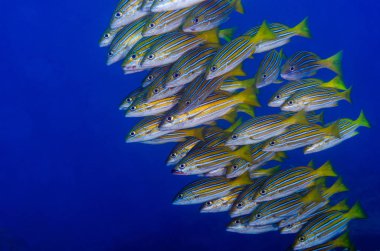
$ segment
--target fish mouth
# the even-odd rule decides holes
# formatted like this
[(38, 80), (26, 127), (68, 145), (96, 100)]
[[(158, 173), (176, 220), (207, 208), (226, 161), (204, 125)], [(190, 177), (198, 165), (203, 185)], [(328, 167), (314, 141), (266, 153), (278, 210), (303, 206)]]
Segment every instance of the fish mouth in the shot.
[(171, 173), (174, 175), (186, 175), (183, 171), (179, 171), (179, 170), (174, 169), (170, 171), (172, 172)]

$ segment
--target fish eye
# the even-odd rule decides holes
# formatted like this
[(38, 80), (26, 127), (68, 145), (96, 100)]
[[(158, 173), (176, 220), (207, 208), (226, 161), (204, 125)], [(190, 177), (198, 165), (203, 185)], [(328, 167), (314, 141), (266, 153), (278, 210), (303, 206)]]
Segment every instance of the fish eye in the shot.
[(112, 56), (114, 54), (111, 50), (109, 53), (108, 51), (108, 56)]
[(156, 95), (159, 91), (157, 88), (153, 90), (153, 91)]
[(261, 195), (265, 195), (266, 194), (266, 190), (261, 190), (260, 193)]
[(152, 74), (151, 76), (150, 74), (147, 78), (148, 80), (152, 80), (153, 78)]
[(187, 166), (185, 164), (181, 164), (179, 167), (181, 169), (183, 169)]
[(182, 194), (180, 194), (179, 193), (178, 198), (182, 198), (181, 199), (185, 196)]
[(177, 154), (176, 153), (172, 153), (170, 156), (174, 158), (174, 156), (175, 158)]
[(293, 67), (292, 65), (290, 68), (290, 71), (294, 71), (295, 69), (294, 65)]
[(194, 25), (195, 24), (199, 22), (199, 19), (198, 18), (194, 18), (193, 21)]
[(115, 15), (115, 17), (119, 18), (120, 16), (121, 18), (122, 14), (121, 12), (117, 12)]
[(234, 140), (236, 140), (238, 137), (238, 135), (233, 135), (232, 138)]
[(279, 95), (278, 95), (274, 98), (279, 99), (282, 97)]
[(128, 103), (132, 102), (132, 99), (131, 98), (127, 98), (126, 100)]
[(212, 66), (210, 70), (213, 72), (214, 72), (218, 69), (217, 68), (214, 64), (214, 66)]
[(293, 224), (288, 225), (286, 227), (287, 229), (291, 229), (293, 226)]
[(292, 100), (290, 101), (288, 101), (288, 105), (293, 105), (294, 103)]
[(180, 75), (180, 73), (179, 72), (175, 72), (173, 75), (174, 80), (175, 79), (179, 77)]
[(154, 23), (150, 23), (149, 26), (151, 28), (152, 28), (156, 25)]
[(261, 214), (257, 214), (254, 216), (258, 219), (261, 218)]
[(153, 60), (155, 56), (154, 55), (154, 54), (152, 54), (148, 56), (148, 59), (152, 60), (152, 58)]
[(191, 102), (189, 100), (185, 102), (186, 105), (190, 105)]
[(263, 74), (263, 78), (267, 78), (267, 75), (265, 74)]
[(297, 239), (301, 242), (304, 242), (305, 241), (305, 237), (302, 236)]
[(169, 116), (168, 118), (167, 116), (167, 121), (169, 122), (173, 121), (173, 116)]
[(109, 32), (108, 34), (107, 32), (105, 35), (104, 33), (104, 38), (109, 38), (110, 36)]
[(130, 131), (130, 136), (132, 136), (132, 137), (136, 135), (136, 134), (133, 130), (131, 133)]
[(137, 107), (133, 106), (129, 109), (133, 111), (137, 109), (135, 108)]
[(240, 220), (235, 220), (234, 222), (235, 224), (239, 224), (240, 222)]
[(209, 201), (205, 203), (209, 206), (213, 205), (212, 204), (212, 203), (213, 202)]
[(274, 146), (275, 144), (274, 140), (273, 142), (272, 140), (269, 144), (270, 146)]
[(131, 59), (136, 59), (137, 55), (136, 57), (136, 54), (132, 54), (134, 55), (131, 55)]
[(235, 164), (232, 168), (235, 170), (238, 168), (237, 164), (236, 166)]
[(237, 204), (237, 208), (242, 208), (243, 206), (243, 202), (242, 204), (241, 202)]

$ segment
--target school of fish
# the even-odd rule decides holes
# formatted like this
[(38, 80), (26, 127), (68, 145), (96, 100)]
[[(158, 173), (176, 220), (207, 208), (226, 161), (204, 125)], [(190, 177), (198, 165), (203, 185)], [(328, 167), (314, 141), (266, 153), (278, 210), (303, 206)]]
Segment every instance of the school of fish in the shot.
[[(291, 42), (295, 37), (311, 38), (306, 18), (295, 25), (262, 22), (239, 36), (234, 35), (234, 28), (218, 29), (234, 11), (244, 15), (244, 10), (241, 0), (121, 0), (114, 11), (109, 27), (104, 33), (99, 43), (100, 47), (108, 47), (107, 65), (121, 61), (124, 74), (148, 71), (140, 86), (126, 96), (120, 107), (127, 117), (143, 117), (127, 134), (126, 143), (137, 142), (151, 144), (177, 143), (169, 155), (166, 163), (174, 175), (195, 175), (200, 177), (183, 188), (174, 198), (173, 205), (202, 204), (200, 211), (204, 213), (228, 212), (231, 219), (226, 231), (243, 234), (257, 234), (274, 231), (296, 235), (292, 250), (333, 250), (340, 247), (354, 250), (348, 232), (350, 221), (367, 217), (359, 203), (349, 206), (346, 199), (337, 202), (333, 197), (348, 190), (328, 160), (317, 168), (312, 161), (306, 165), (293, 167), (270, 166), (273, 161), (282, 162), (287, 156), (286, 151), (303, 148), (304, 154), (311, 154), (331, 148), (358, 134), (358, 127), (371, 127), (362, 111), (356, 119), (343, 118), (324, 124), (322, 109), (337, 107), (340, 101), (350, 102), (351, 87), (347, 88), (342, 77), (341, 61), (342, 51), (326, 58), (309, 51), (299, 51), (287, 57), (281, 47)], [(272, 114), (256, 116), (254, 110), (260, 106), (257, 90), (272, 84), (281, 84), (268, 103), (268, 107), (275, 107)], [(255, 75), (248, 77), (243, 68), (244, 61), (256, 58), (256, 54), (264, 54)], [(335, 77), (326, 81), (314, 77), (322, 69), (333, 72)], [(226, 128), (221, 126), (219, 120), (225, 120), (231, 124)]]

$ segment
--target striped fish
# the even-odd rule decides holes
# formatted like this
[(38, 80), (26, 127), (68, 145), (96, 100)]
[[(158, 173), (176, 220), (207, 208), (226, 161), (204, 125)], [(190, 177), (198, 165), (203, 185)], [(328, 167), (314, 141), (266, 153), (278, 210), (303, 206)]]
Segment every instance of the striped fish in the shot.
[(170, 64), (169, 66), (157, 67), (152, 69), (148, 74), (144, 80), (143, 79), (142, 87), (145, 87), (153, 83), (156, 79), (164, 74), (170, 69)]
[(267, 106), (274, 107), (279, 107), (284, 104), (287, 99), (293, 94), (299, 91), (304, 90), (310, 88), (320, 87), (329, 88), (333, 88), (343, 90), (347, 90), (347, 89), (341, 77), (339, 75), (333, 79), (327, 82), (322, 81), (324, 80), (309, 78), (311, 79), (306, 79), (298, 80), (290, 82), (279, 89), (272, 97)]
[(141, 97), (146, 94), (146, 89), (139, 87), (127, 95), (127, 96), (124, 100), (122, 104), (120, 105), (119, 109), (122, 110), (127, 110), (132, 104), (134, 102)]
[(187, 139), (194, 137), (198, 139), (199, 140), (204, 140), (203, 131), (204, 131), (204, 127), (200, 127), (202, 128), (186, 129), (180, 130), (172, 132), (151, 140), (141, 142), (141, 143), (148, 144), (161, 144), (177, 142), (183, 142)]
[(120, 27), (115, 29), (107, 28), (107, 29), (103, 34), (99, 42), (99, 46), (101, 47), (105, 47), (109, 46), (112, 42), (116, 35), (123, 27)]
[(160, 0), (155, 0), (152, 6), (151, 7), (150, 11), (154, 12), (158, 12), (169, 11), (177, 10), (193, 6), (202, 2), (206, 0)]
[(225, 174), (225, 168), (217, 168), (219, 169), (212, 170), (204, 174), (201, 174), (197, 176), (212, 177), (216, 177), (223, 176), (224, 178)]
[(232, 189), (227, 195), (217, 199), (211, 200), (203, 204), (200, 210), (201, 213), (210, 213), (225, 212), (229, 210), (235, 200), (239, 195), (245, 188), (247, 186), (243, 186)]
[(190, 183), (181, 190), (174, 199), (173, 202), (174, 205), (185, 205), (202, 203), (225, 196), (234, 188), (246, 185), (251, 184), (248, 174), (232, 180), (222, 177), (213, 177), (203, 178)]
[(281, 171), (275, 174), (269, 178), (255, 195), (254, 201), (259, 202), (267, 201), (285, 197), (289, 195), (303, 190), (315, 185), (315, 179), (322, 177), (336, 177), (337, 175), (333, 170), (330, 162), (326, 162), (326, 163), (316, 170), (310, 167), (299, 167)]
[(230, 166), (227, 167), (226, 176), (228, 178), (233, 178), (238, 176), (247, 171), (253, 171), (257, 169), (269, 161), (274, 160), (281, 162), (284, 160), (282, 159), (286, 157), (285, 153), (279, 152), (267, 152), (263, 150), (264, 143), (259, 143), (250, 146), (251, 157), (252, 159), (252, 163), (246, 162), (245, 160), (239, 159), (233, 161)]
[(294, 250), (299, 250), (308, 248), (316, 246), (324, 243), (332, 239), (347, 230), (349, 222), (354, 219), (361, 219), (366, 218), (365, 214), (357, 202), (347, 213), (343, 213), (338, 211), (331, 211), (316, 217), (306, 224), (299, 233), (293, 246)]
[(335, 137), (331, 136), (326, 136), (320, 141), (309, 146), (305, 147), (304, 153), (307, 154), (318, 152), (328, 149), (335, 146), (352, 137), (356, 136), (359, 133), (356, 131), (358, 127), (364, 126), (365, 127), (370, 128), (370, 125), (363, 112), (363, 110), (355, 121), (348, 119), (339, 119), (337, 122), (340, 138)]
[(173, 31), (177, 30), (184, 22), (187, 17), (192, 11), (193, 7), (189, 7), (191, 8), (187, 8), (171, 11), (160, 12), (151, 14), (143, 30), (143, 36), (145, 37), (163, 34)]
[(177, 61), (173, 65), (170, 69), (166, 82), (166, 87), (173, 87), (187, 84), (194, 80), (199, 76), (206, 71), (207, 65), (216, 52), (217, 46), (206, 45), (201, 47), (195, 48), (187, 52)]
[(240, 13), (244, 14), (244, 10), (242, 5), (241, 0), (209, 0), (201, 3), (194, 8), (183, 24), (182, 28), (184, 32), (200, 32), (210, 30), (218, 27), (222, 24), (227, 21), (234, 8)]
[[(310, 124), (323, 124), (324, 122), (324, 113), (322, 112), (318, 114), (314, 112), (308, 112), (307, 114), (306, 112), (306, 117)], [(284, 111), (286, 112), (281, 112), (280, 114), (285, 116), (288, 117), (294, 116), (295, 112), (288, 112)]]
[(321, 195), (323, 199), (323, 201), (319, 202), (313, 202), (307, 205), (298, 212), (298, 214), (288, 218), (280, 222), (279, 226), (282, 228), (304, 220), (308, 218), (313, 214), (318, 211), (329, 203), (330, 198), (335, 194), (348, 191), (348, 188), (345, 186), (340, 177), (331, 187), (327, 188), (326, 188), (324, 182), (325, 184), (324, 178), (323, 178), (316, 181), (322, 185), (317, 184), (317, 188), (321, 191)]
[(256, 83), (256, 79), (254, 78), (247, 79), (243, 80), (238, 80), (238, 79), (234, 77), (230, 77), (226, 79), (225, 79), (219, 89), (225, 91), (227, 91), (232, 93), (239, 90), (244, 89), (250, 88), (254, 87)]
[(168, 33), (158, 42), (148, 50), (142, 62), (142, 66), (146, 68), (151, 68), (165, 65), (173, 63), (188, 51), (204, 43), (210, 39), (210, 41), (217, 43), (219, 42), (217, 31), (213, 30), (208, 32), (204, 34), (195, 35), (184, 33), (178, 32), (174, 32)]
[(250, 214), (259, 204), (257, 203), (253, 200), (255, 195), (260, 188), (268, 178), (269, 177), (262, 177), (264, 178), (260, 178), (253, 181), (253, 184), (247, 186), (236, 199), (231, 208), (229, 213), (231, 217), (236, 217), (248, 214)]
[(251, 89), (248, 89), (240, 93), (233, 95), (231, 95), (228, 93), (220, 91), (216, 92), (208, 97), (203, 103), (194, 109), (183, 114), (173, 116), (173, 115), (165, 117), (160, 126), (160, 130), (170, 130), (175, 128), (180, 129), (192, 127), (206, 123), (212, 121), (214, 121), (232, 113), (232, 115), (236, 115), (236, 110), (239, 105), (245, 105), (258, 106), (259, 104), (256, 98), (255, 90)]
[(117, 62), (121, 60), (126, 56), (129, 51), (142, 37), (141, 33), (144, 25), (146, 21), (145, 17), (143, 17), (130, 24), (123, 27), (117, 34), (111, 44), (109, 50), (108, 54), (107, 65), (110, 65)]
[(340, 75), (341, 73), (341, 66), (342, 52), (339, 52), (331, 57), (326, 59), (322, 59), (314, 53), (306, 51), (298, 51), (288, 59), (282, 68), (281, 75), (282, 78), (288, 80), (296, 80), (311, 76), (315, 74), (319, 70), (325, 68), (329, 69), (334, 72)]
[(165, 35), (159, 35), (157, 36), (145, 37), (143, 38), (137, 43), (133, 46), (126, 56), (124, 61), (123, 62), (122, 67), (124, 71), (125, 74), (133, 73), (137, 71), (141, 71), (147, 69), (143, 67), (142, 68), (141, 63), (147, 51)]
[(227, 227), (226, 231), (244, 234), (259, 234), (273, 231), (277, 231), (279, 229), (277, 225), (275, 224), (266, 225), (258, 226), (250, 226), (249, 223), (250, 215), (245, 215), (247, 216), (243, 216), (236, 218), (232, 219), (232, 220)]
[(352, 243), (350, 241), (348, 232), (346, 232), (334, 240), (329, 241), (323, 244), (318, 245), (313, 247), (304, 249), (304, 251), (327, 251), (336, 250), (336, 248), (341, 248), (345, 250), (354, 250)]
[(140, 9), (142, 5), (143, 0), (121, 0), (115, 10), (113, 14), (113, 16), (110, 23), (111, 28), (114, 29), (127, 25), (148, 14), (149, 13)]
[(156, 101), (162, 99), (178, 94), (184, 87), (185, 86), (181, 86), (169, 88), (168, 89), (165, 85), (166, 74), (162, 74), (162, 75), (157, 77), (147, 88), (146, 95), (146, 99), (150, 102)]
[(280, 83), (282, 82), (278, 80), (280, 73), (281, 68), (282, 60), (284, 56), (281, 49), (280, 53), (276, 51), (277, 50), (273, 50), (268, 53), (265, 56), (261, 62), (257, 72), (255, 76), (256, 78), (256, 88), (260, 88), (264, 87), (273, 83)]
[(256, 44), (260, 43), (264, 41), (269, 41), (275, 38), (275, 36), (269, 28), (264, 21), (258, 32), (253, 36), (241, 36), (236, 38), (230, 42), (222, 46), (217, 52), (214, 58), (213, 58), (208, 66), (206, 73), (206, 79), (211, 79), (225, 74), (232, 70), (242, 63), (246, 59), (254, 53), (256, 48)]
[[(276, 39), (268, 41), (264, 41), (256, 45), (255, 53), (260, 53), (272, 50), (282, 46), (290, 42), (290, 39), (295, 36), (299, 36), (309, 38), (311, 37), (308, 26), (307, 17), (305, 19), (295, 26), (296, 27), (291, 28), (285, 25), (278, 23), (273, 23), (269, 24), (269, 27), (276, 36)], [(260, 27), (257, 26), (244, 33), (244, 35), (253, 36), (258, 33)]]
[(305, 113), (302, 111), (289, 118), (282, 115), (276, 114), (262, 116), (253, 118), (243, 123), (242, 125), (235, 129), (230, 138), (226, 143), (226, 145), (245, 145), (259, 143), (264, 141), (270, 138), (281, 134), (285, 132), (289, 126), (296, 124), (308, 124)]
[(149, 116), (158, 115), (169, 110), (175, 106), (181, 98), (181, 94), (180, 93), (169, 97), (149, 102), (145, 96), (142, 96), (133, 102), (131, 106), (129, 106), (125, 115), (127, 117), (144, 117)]
[(275, 137), (268, 140), (265, 144), (263, 148), (264, 151), (270, 151), (274, 152), (283, 151), (288, 151), (314, 144), (322, 140), (324, 137), (329, 136), (340, 138), (338, 124), (334, 123), (327, 127), (322, 127), (318, 125), (293, 125), (288, 128), (287, 132)]
[(150, 12), (150, 10), (154, 2), (154, 0), (143, 0), (142, 7), (141, 5), (141, 10), (146, 12)]
[(296, 194), (292, 194), (288, 196), (274, 200), (268, 201), (262, 203), (252, 212), (250, 220), (249, 225), (253, 226), (273, 224), (278, 223), (282, 220), (295, 215), (305, 206), (309, 204), (314, 201), (320, 201), (322, 200), (316, 189), (314, 189), (306, 195)]
[(186, 156), (172, 169), (172, 173), (178, 175), (187, 175), (202, 174), (227, 166), (233, 160), (237, 158), (242, 158), (248, 161), (252, 161), (249, 152), (249, 147), (243, 147), (237, 150), (233, 151), (228, 148), (224, 147), (216, 147), (214, 148), (202, 148), (193, 150)]
[(310, 88), (303, 90), (298, 91), (289, 97), (281, 107), (281, 111), (291, 111), (296, 112), (302, 110), (309, 111), (313, 111), (325, 108), (334, 107), (338, 106), (338, 101), (342, 100), (346, 100), (346, 101), (351, 103), (351, 88), (345, 91), (341, 92), (335, 89), (329, 88), (324, 88), (316, 87), (314, 88)]

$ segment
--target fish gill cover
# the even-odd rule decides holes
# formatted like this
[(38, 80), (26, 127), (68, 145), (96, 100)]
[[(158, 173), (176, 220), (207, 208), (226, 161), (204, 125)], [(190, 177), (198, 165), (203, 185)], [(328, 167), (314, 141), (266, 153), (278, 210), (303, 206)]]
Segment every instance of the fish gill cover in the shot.
[[(331, 198), (336, 194), (349, 191), (329, 161), (317, 167), (311, 162), (306, 165), (286, 168), (270, 165), (272, 161), (282, 162), (287, 156), (286, 151), (303, 148), (304, 154), (316, 153), (335, 146), (358, 134), (358, 127), (371, 127), (362, 111), (356, 119), (342, 118), (325, 123), (322, 109), (337, 107), (340, 102), (351, 102), (351, 88), (344, 83), (341, 64), (342, 51), (327, 57), (308, 51), (299, 51), (287, 57), (282, 47), (296, 37), (311, 38), (307, 17), (296, 25), (277, 23), (263, 22), (242, 34), (234, 35), (234, 29), (217, 29), (220, 25), (228, 21), (230, 14), (234, 11), (245, 14), (241, 0), (121, 0), (113, 14), (110, 25), (101, 39), (100, 47), (109, 46), (107, 64), (113, 64), (123, 60), (122, 67), (125, 74), (149, 71), (140, 87), (128, 94), (119, 109), (126, 112), (126, 117), (143, 117), (132, 129), (127, 136), (126, 143), (161, 144), (171, 142), (179, 142), (168, 156), (167, 164), (175, 175), (195, 175), (200, 177), (180, 190), (173, 200), (174, 205), (202, 204), (201, 213), (229, 212), (231, 218), (226, 231), (243, 234), (257, 234), (274, 231), (284, 234), (296, 234), (291, 250), (330, 250), (336, 248), (353, 248), (348, 235), (349, 220), (366, 218), (365, 214), (358, 203), (348, 207), (346, 200), (337, 201)], [(256, 109), (261, 106), (258, 97), (259, 89), (272, 84), (281, 84), (268, 103), (268, 107), (276, 107), (271, 114), (256, 116)], [(243, 70), (243, 63), (261, 53), (265, 53), (254, 76)], [(323, 80), (315, 76), (322, 69), (326, 69), (337, 75), (333, 79)], [(326, 186), (326, 179), (336, 179), (332, 185)], [(221, 120), (229, 121), (230, 127), (222, 126)]]

